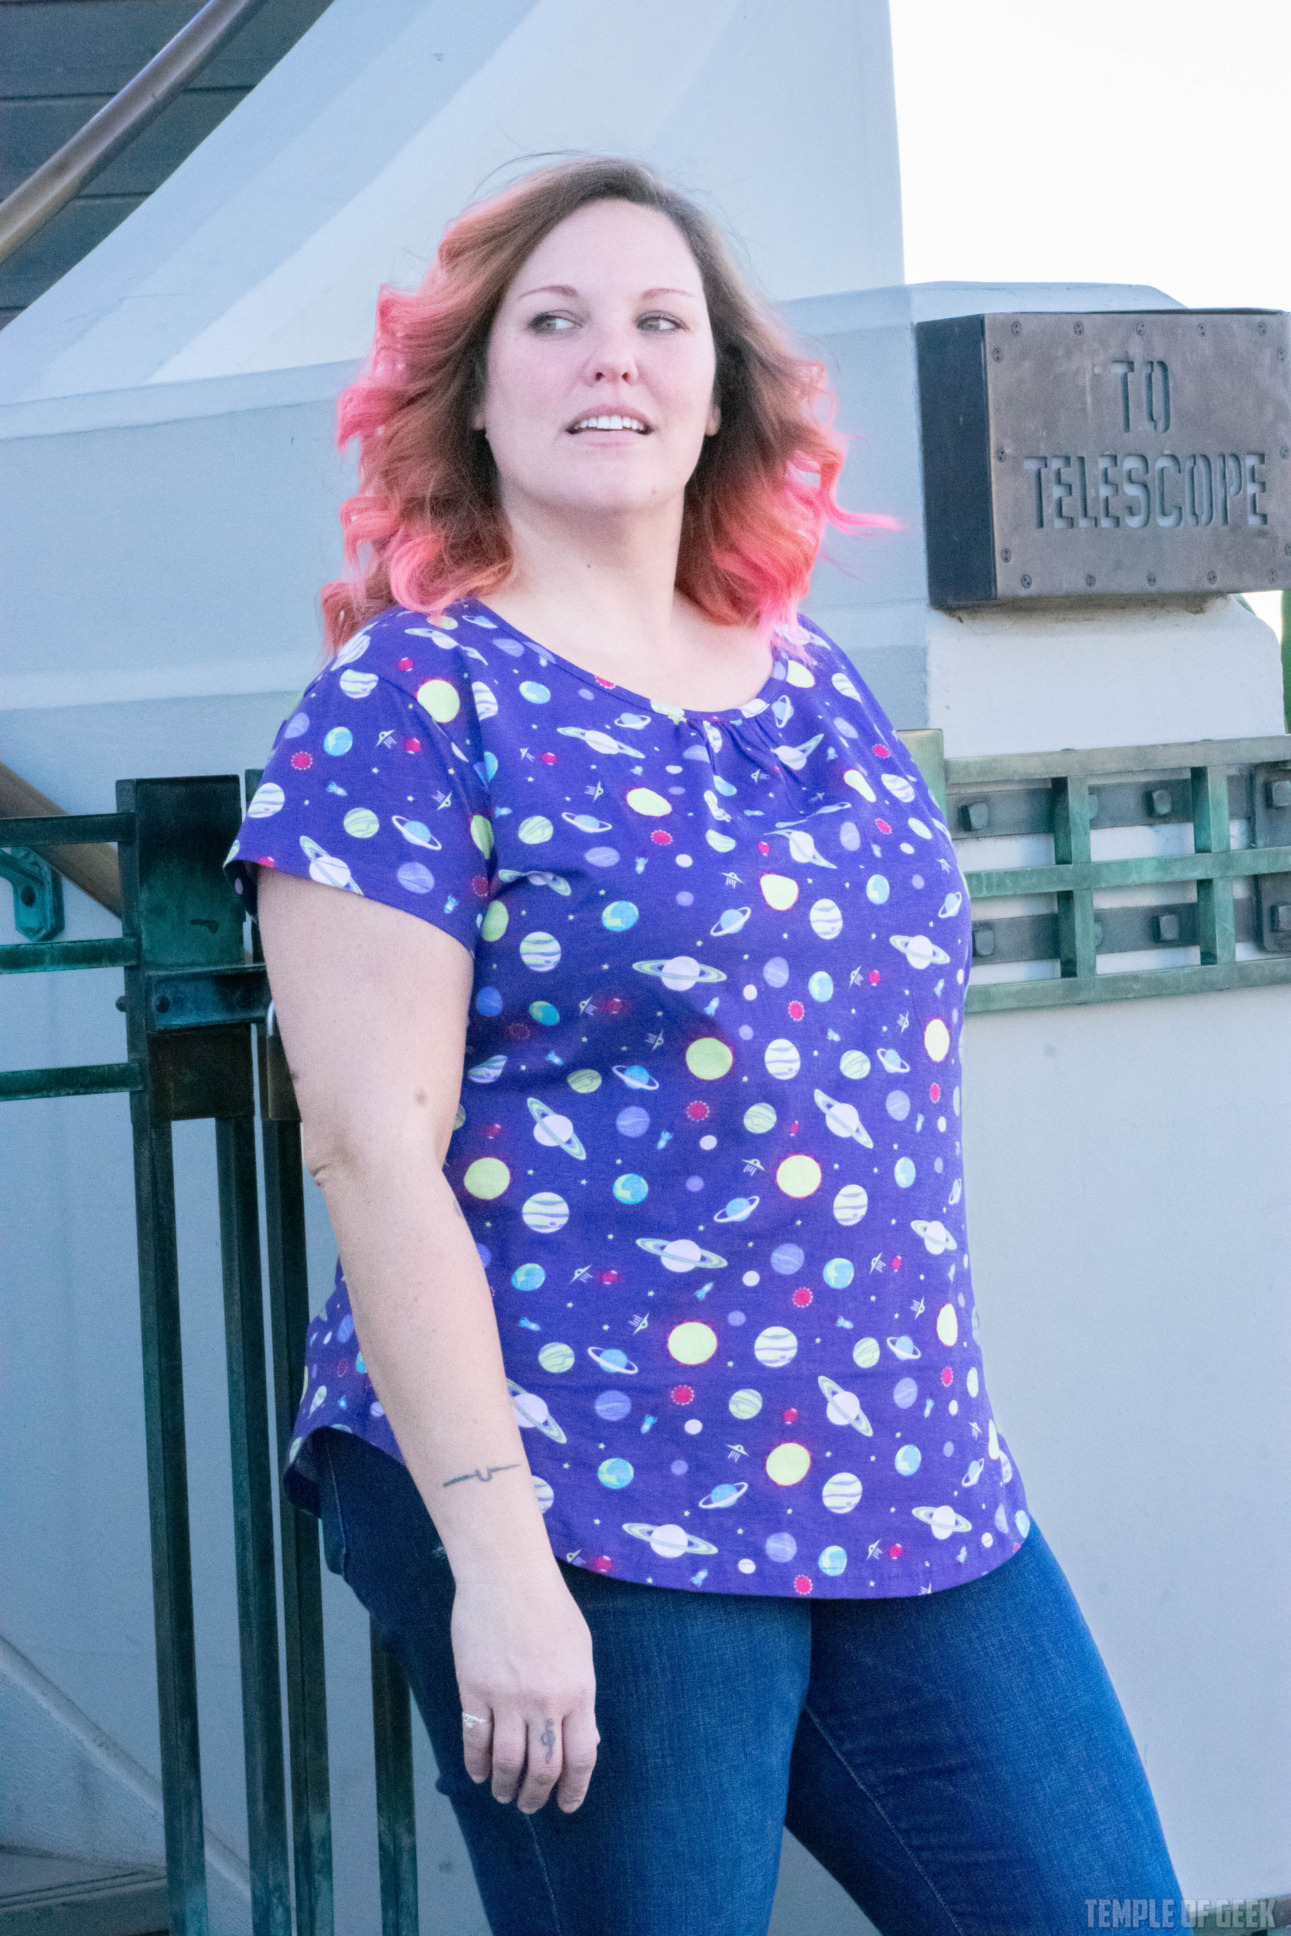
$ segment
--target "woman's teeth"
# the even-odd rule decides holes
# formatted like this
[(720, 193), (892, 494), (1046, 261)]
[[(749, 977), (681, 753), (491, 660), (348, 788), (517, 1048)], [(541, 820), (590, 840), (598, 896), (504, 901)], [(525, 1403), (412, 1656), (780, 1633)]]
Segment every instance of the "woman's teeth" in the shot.
[(575, 433), (584, 430), (631, 430), (645, 434), (646, 426), (642, 421), (633, 417), (605, 414), (581, 419), (572, 427)]

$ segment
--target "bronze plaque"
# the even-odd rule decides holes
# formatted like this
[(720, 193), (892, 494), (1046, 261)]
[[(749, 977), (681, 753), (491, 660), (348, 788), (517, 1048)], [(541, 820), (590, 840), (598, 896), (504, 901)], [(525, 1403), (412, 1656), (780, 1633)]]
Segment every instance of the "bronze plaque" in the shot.
[(949, 319), (917, 325), (930, 599), (943, 607), (1042, 597), (1251, 591), (1291, 585), (1291, 318), (1282, 312), (1174, 311), (1082, 314), (1000, 314)]

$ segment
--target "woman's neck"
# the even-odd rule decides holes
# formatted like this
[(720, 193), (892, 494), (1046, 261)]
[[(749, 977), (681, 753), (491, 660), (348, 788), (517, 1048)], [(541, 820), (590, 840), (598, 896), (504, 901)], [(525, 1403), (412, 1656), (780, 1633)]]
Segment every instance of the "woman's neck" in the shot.
[(503, 618), (588, 673), (667, 703), (700, 710), (720, 710), (746, 703), (760, 690), (770, 673), (771, 657), (767, 635), (757, 627), (722, 626), (707, 618), (675, 586), (681, 518), (635, 519), (618, 527), (600, 520), (592, 531), (510, 511), (514, 565), (508, 580), (487, 601)]

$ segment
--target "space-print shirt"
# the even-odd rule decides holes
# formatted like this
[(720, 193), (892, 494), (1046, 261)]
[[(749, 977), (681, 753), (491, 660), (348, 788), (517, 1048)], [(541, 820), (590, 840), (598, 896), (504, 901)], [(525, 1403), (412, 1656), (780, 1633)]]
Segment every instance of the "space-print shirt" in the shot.
[[(511, 1398), (554, 1553), (562, 1560), (639, 1582), (730, 1593), (870, 1597), (933, 1591), (985, 1574), (1013, 1554), (1029, 1528), (1021, 1483), (991, 1414), (978, 1351), (961, 1178), (959, 1040), (971, 928), (964, 886), (942, 816), (889, 722), (838, 648), (804, 624), (799, 657), (775, 639), (772, 675), (754, 701), (728, 711), (681, 711), (587, 675), (472, 600), (438, 621), (390, 609), (344, 646), (284, 724), (229, 860), (236, 885), (251, 899), (258, 863), (392, 904), (456, 937), (474, 956), (474, 982), (459, 1111), (446, 1165), (491, 1286)], [(340, 1265), (334, 1294), (307, 1334), (307, 1378), (287, 1471), (294, 1498), (311, 1503), (310, 1434), (345, 1429), (398, 1458), (398, 1446), (366, 1371)]]

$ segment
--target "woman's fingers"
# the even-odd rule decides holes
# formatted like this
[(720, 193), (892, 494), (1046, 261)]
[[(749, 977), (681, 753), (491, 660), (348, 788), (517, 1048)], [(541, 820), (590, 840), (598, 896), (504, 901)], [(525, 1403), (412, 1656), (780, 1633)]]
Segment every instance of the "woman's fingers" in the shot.
[(505, 1709), (494, 1713), (492, 1748), (492, 1793), (497, 1802), (508, 1803), (514, 1800), (519, 1790), (526, 1759), (526, 1726), (524, 1718), (517, 1711)]
[(580, 1806), (586, 1795), (596, 1759), (599, 1734), (595, 1724), (593, 1707), (589, 1704), (572, 1711), (565, 1719), (563, 1733), (563, 1765), (557, 1792), (558, 1806), (565, 1812), (570, 1812)]
[(528, 1750), (525, 1777), (517, 1800), (521, 1812), (531, 1813), (544, 1806), (560, 1776), (563, 1763), (562, 1726), (559, 1716), (546, 1715), (528, 1722)]
[(472, 1780), (479, 1783), (489, 1778), (492, 1767), (493, 1720), (491, 1710), (483, 1702), (474, 1712), (464, 1708), (462, 1717), (463, 1733), (463, 1752), (466, 1769)]

